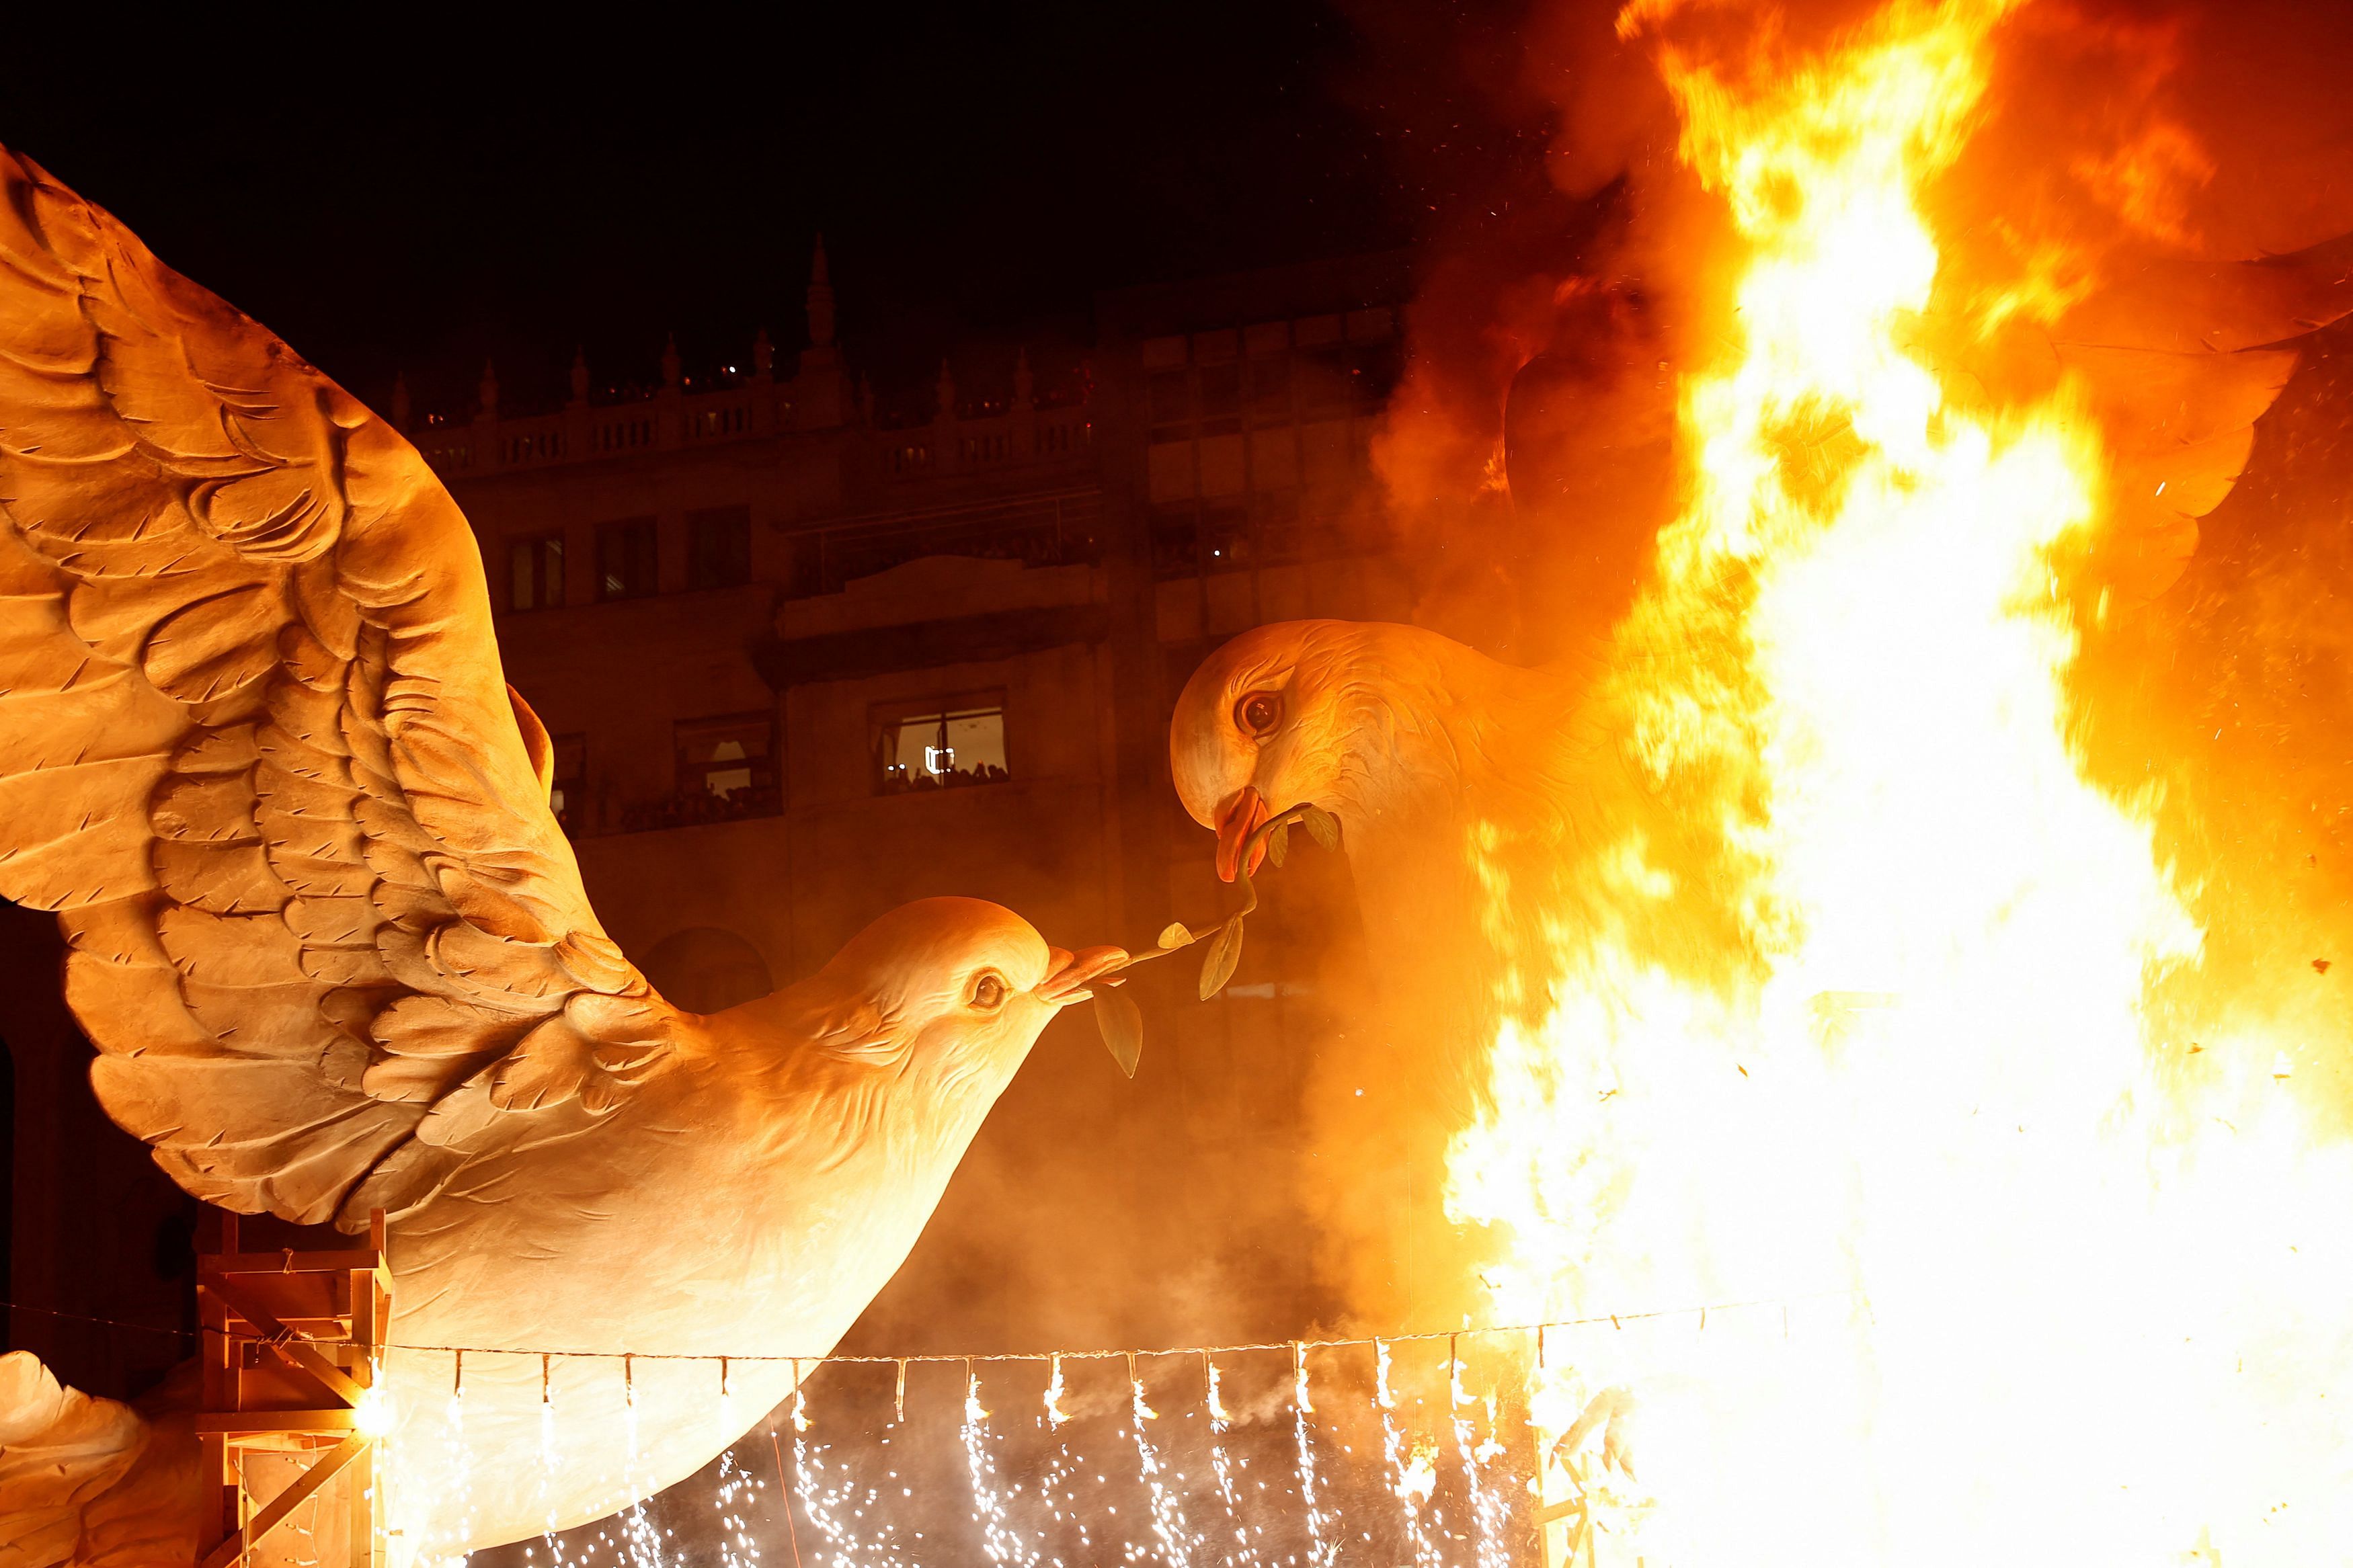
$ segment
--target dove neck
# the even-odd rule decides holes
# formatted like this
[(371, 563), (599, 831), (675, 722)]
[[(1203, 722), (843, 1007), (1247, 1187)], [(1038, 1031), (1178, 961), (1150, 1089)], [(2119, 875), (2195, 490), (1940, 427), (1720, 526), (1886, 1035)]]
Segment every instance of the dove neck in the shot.
[(857, 1152), (883, 1152), (895, 1164), (921, 1164), (945, 1153), (953, 1164), (1028, 1055), (1009, 1041), (966, 1037), (939, 1025), (917, 1026), (856, 1005), (810, 1006), (811, 996), (794, 988), (731, 1011), (730, 1021), (750, 1048), (733, 1053), (745, 1091), (767, 1100), (829, 1100), (834, 1109), (822, 1120), (843, 1159)]
[[(1563, 731), (1568, 695), (1544, 673), (1508, 666), (1448, 639), (1425, 635), (1405, 639), (1358, 691), (1378, 710), (1357, 715), (1351, 726), (1363, 749), (1337, 781), (1338, 805), (1352, 843), (1380, 853), (1379, 841), (1408, 834), (1425, 838), (1433, 824), (1493, 811), (1500, 802), (1524, 793), (1540, 793), (1554, 766), (1552, 741)], [(1387, 854), (1408, 853), (1410, 846), (1391, 844)], [(1447, 844), (1447, 854), (1459, 856), (1459, 846)]]

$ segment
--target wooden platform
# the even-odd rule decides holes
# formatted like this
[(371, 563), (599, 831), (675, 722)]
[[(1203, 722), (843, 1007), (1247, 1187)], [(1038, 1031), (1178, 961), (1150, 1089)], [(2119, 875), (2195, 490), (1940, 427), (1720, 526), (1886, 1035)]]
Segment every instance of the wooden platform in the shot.
[(384, 1568), (384, 1520), (375, 1478), (377, 1440), (389, 1425), (389, 1414), (375, 1388), (391, 1301), (383, 1215), (374, 1215), (366, 1247), (331, 1250), (240, 1251), (237, 1216), (221, 1212), (209, 1215), (198, 1265), (198, 1301), (202, 1331), (203, 1408), (196, 1423), (206, 1469), (218, 1500), (199, 1568)]

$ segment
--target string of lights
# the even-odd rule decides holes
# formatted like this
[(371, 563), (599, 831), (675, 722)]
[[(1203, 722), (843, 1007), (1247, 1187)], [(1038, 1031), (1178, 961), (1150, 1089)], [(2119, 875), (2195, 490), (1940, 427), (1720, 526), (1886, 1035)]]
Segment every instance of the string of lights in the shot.
[[(1862, 1294), (1858, 1287), (1791, 1296), (1718, 1302), (1634, 1312), (1612, 1312), (1537, 1322), (1341, 1337), (1316, 1337), (1205, 1345), (1009, 1352), (804, 1354), (688, 1352), (501, 1347), (389, 1341), (384, 1349), (468, 1356), (507, 1356), (557, 1360), (595, 1360), (763, 1363), (906, 1365), (1035, 1363), (1221, 1356), (1256, 1352), (1363, 1349), (1504, 1335), (1546, 1335), (1554, 1331), (1694, 1317), (1704, 1326), (1707, 1313), (1788, 1306)], [(197, 1335), (184, 1329), (132, 1322), (0, 1300), (0, 1308), (92, 1324), (193, 1340)]]
[(1522, 1324), (1468, 1326), (1458, 1329), (1205, 1345), (983, 1352), (839, 1353), (798, 1355), (519, 1349), (388, 1342), (386, 1348), (425, 1352), (524, 1356), (572, 1360), (680, 1361), (711, 1363), (792, 1363), (813, 1367), (820, 1363), (887, 1365), (1038, 1363), (1208, 1356), (1392, 1346), (1504, 1335), (1544, 1335), (1554, 1331), (1694, 1317), (1704, 1326), (1708, 1313), (1789, 1306), (1840, 1298), (1862, 1298), (1860, 1287), (1797, 1295), (1711, 1303), (1634, 1312), (1615, 1312)]

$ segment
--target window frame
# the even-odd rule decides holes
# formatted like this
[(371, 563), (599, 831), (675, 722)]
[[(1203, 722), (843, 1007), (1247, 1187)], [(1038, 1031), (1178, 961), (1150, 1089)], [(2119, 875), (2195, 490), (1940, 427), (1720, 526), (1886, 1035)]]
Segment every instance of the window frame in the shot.
[[(507, 552), (509, 583), (505, 607), (509, 614), (528, 614), (563, 606), (565, 603), (565, 531), (558, 529), (510, 536)], [(527, 605), (518, 602), (517, 558), (528, 551), (528, 556), (533, 602)], [(552, 557), (554, 568), (552, 574), (547, 570)]]
[[(704, 591), (742, 586), (753, 581), (752, 556), (753, 530), (749, 504), (693, 509), (686, 513), (688, 591)], [(705, 539), (719, 535), (723, 530), (735, 536), (723, 541), (729, 545), (727, 571), (705, 577)]]
[(893, 783), (885, 742), (887, 736), (894, 739), (909, 721), (920, 719), (949, 720), (994, 714), (997, 721), (1005, 762), (1000, 778), (966, 777), (952, 784), (945, 780), (955, 775), (935, 775), (932, 789), (983, 787), (1014, 782), (1022, 776), (1018, 767), (1005, 688), (973, 689), (871, 703), (868, 714), (870, 793), (877, 797), (931, 793), (912, 782)]
[[(660, 532), (659, 517), (640, 515), (606, 521), (596, 525), (596, 599), (601, 604), (657, 596), (660, 590)], [(633, 561), (630, 544), (640, 537), (645, 542), (643, 563), (649, 570), (642, 587), (631, 587), (625, 580), (620, 589), (612, 588), (615, 546), (618, 542), (624, 580)]]
[[(753, 776), (737, 790), (753, 793), (781, 788), (780, 730), (774, 710), (757, 710), (676, 720), (673, 723), (673, 792), (681, 796), (707, 795), (723, 801), (730, 800), (739, 791), (719, 792), (710, 789), (709, 781), (712, 772), (732, 771), (739, 765)], [(765, 731), (765, 751), (759, 756), (693, 763), (687, 762), (688, 741), (693, 733), (756, 728)]]

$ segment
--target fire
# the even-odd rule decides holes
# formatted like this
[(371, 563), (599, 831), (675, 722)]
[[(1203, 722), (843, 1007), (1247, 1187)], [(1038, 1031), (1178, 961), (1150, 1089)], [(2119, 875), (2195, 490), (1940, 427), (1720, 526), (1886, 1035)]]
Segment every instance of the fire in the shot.
[[(2176, 1039), (2158, 1001), (2198, 987), (2201, 933), (2185, 888), (2158, 855), (2150, 805), (2090, 784), (2070, 734), (2069, 673), (2078, 648), (2063, 567), (2103, 524), (2103, 453), (2066, 384), (2034, 405), (1984, 407), (1915, 346), (1940, 271), (1921, 189), (1967, 142), (2004, 4), (1896, 2), (1815, 56), (1733, 73), (1661, 47), (1687, 163), (1726, 204), (1745, 245), (1735, 348), (1681, 389), (1690, 499), (1662, 541), (1658, 577), (1620, 630), (1608, 705), (1659, 796), (1704, 821), (1713, 855), (1689, 866), (1628, 818), (1587, 850), (1602, 915), (1561, 922), (1541, 1024), (1505, 1026), (1492, 1046), (1487, 1108), (1450, 1152), (1450, 1209), (1497, 1248), (1485, 1278), (1495, 1321), (1590, 1321), (1554, 1338), (1534, 1378), (1533, 1410), (1547, 1447), (1610, 1387), (1630, 1392), (1631, 1438), (1594, 1425), (1546, 1468), (1549, 1496), (1578, 1489), (1623, 1561), (1682, 1563), (2335, 1562), (2353, 1537), (2353, 1161), (2274, 1067), (2307, 1047), (2255, 1014)], [(1969, 280), (1989, 312), (2034, 309), (2034, 279), (2006, 291)], [(1620, 20), (1631, 37), (1664, 15), (1639, 0)]]

